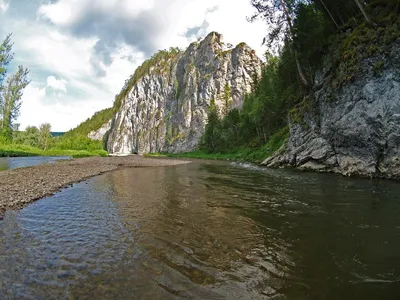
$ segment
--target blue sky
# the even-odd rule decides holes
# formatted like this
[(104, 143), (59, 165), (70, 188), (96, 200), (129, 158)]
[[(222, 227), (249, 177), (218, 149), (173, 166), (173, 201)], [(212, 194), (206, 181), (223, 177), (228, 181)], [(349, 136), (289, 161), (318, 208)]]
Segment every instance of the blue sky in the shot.
[(254, 12), (249, 0), (0, 0), (0, 37), (2, 41), (9, 32), (13, 34), (15, 58), (10, 68), (11, 73), (20, 63), (31, 70), (30, 77), (32, 81), (25, 91), (19, 121), (22, 130), (29, 125), (38, 125), (45, 122), (50, 122), (53, 131), (65, 131), (74, 127), (97, 111), (111, 106), (115, 96), (120, 90), (126, 80), (143, 61), (158, 50), (176, 46), (184, 48), (191, 42), (205, 36), (209, 31), (216, 31), (223, 34), (225, 42), (235, 44), (244, 41), (256, 50), (261, 57), (266, 48), (260, 45), (267, 29), (263, 21), (250, 23), (245, 19)]

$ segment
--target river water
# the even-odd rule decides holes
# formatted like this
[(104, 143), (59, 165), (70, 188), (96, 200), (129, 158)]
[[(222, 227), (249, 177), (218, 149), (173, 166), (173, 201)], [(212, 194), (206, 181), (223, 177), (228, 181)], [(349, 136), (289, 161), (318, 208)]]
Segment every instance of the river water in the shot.
[(51, 163), (61, 159), (69, 159), (72, 157), (68, 156), (59, 157), (43, 156), (33, 156), (31, 157), (0, 157), (0, 171), (11, 169), (21, 168), (24, 167), (33, 166), (45, 163)]
[(0, 299), (8, 299), (364, 299), (399, 299), (400, 290), (400, 186), (398, 182), (351, 179), (329, 174), (300, 173), (291, 171), (269, 170), (223, 162), (198, 161), (192, 164), (162, 168), (124, 169), (102, 175), (75, 185), (51, 197), (38, 201), (19, 211), (8, 211), (0, 225)]

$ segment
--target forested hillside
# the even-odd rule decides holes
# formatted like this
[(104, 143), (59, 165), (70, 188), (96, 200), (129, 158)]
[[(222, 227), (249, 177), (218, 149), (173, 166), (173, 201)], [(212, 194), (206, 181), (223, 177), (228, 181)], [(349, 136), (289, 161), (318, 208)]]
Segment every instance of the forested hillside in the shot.
[[(280, 147), (289, 136), (288, 122), (302, 123), (304, 114), (317, 109), (315, 102), (315, 92), (322, 85), (329, 85), (335, 90), (345, 89), (347, 85), (363, 75), (363, 71), (360, 67), (362, 61), (375, 55), (382, 55), (382, 60), (373, 63), (370, 67), (378, 75), (385, 62), (385, 56), (393, 44), (400, 36), (400, 1), (396, 0), (353, 1), (337, 0), (294, 1), (284, 0), (253, 0), (252, 5), (259, 11), (252, 19), (263, 18), (272, 28), (264, 40), (275, 52), (271, 50), (266, 56), (268, 63), (262, 78), (253, 92), (247, 96), (242, 109), (232, 109), (225, 118), (214, 107), (210, 107), (209, 120), (201, 146), (204, 151), (211, 153), (236, 153), (238, 157), (261, 161)], [(317, 81), (322, 71), (330, 73), (323, 83)]]

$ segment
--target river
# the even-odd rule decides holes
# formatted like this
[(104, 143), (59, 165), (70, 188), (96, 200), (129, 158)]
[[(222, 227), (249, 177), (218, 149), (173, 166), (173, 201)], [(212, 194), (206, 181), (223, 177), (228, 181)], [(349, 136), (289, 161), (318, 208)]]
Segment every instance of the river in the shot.
[(68, 156), (57, 157), (47, 156), (33, 156), (29, 157), (0, 157), (0, 171), (25, 167), (33, 166), (45, 163), (52, 163), (58, 160), (65, 159), (69, 159), (72, 157)]
[(102, 175), (77, 184), (55, 195), (36, 202), (19, 211), (7, 211), (0, 227), (0, 299), (333, 299), (398, 299), (400, 292), (400, 184), (391, 181), (351, 179), (329, 174), (303, 173), (285, 170), (270, 170), (227, 162), (197, 161), (191, 164), (172, 167), (123, 169)]

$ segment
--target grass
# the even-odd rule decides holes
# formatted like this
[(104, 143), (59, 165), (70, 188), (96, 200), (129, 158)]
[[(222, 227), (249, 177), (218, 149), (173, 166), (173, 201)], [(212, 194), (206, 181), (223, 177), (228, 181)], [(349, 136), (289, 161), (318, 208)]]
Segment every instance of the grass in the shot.
[(37, 148), (29, 146), (17, 144), (0, 144), (0, 157), (14, 157), (37, 156), (70, 156), (74, 158), (88, 157), (95, 156), (106, 156), (109, 154), (104, 150), (96, 150), (92, 151), (82, 150), (68, 150), (52, 149), (44, 150)]
[(280, 149), (288, 138), (289, 136), (289, 131), (288, 127), (284, 127), (273, 135), (272, 135), (267, 144), (261, 147), (257, 148), (252, 148), (244, 147), (227, 152), (212, 153), (201, 150), (194, 151), (182, 153), (153, 153), (145, 154), (145, 156), (150, 157), (164, 157), (187, 158), (205, 159), (212, 160), (224, 160), (245, 162), (249, 162), (258, 164), (262, 162), (267, 158)]

